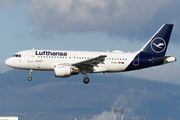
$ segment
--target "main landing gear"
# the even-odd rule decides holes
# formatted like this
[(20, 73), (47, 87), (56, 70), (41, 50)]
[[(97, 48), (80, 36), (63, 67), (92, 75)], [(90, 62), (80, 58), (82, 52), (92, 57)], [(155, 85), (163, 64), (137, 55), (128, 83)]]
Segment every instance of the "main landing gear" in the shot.
[(87, 84), (89, 83), (89, 78), (87, 77), (87, 73), (85, 73), (85, 76), (83, 80), (84, 83)]
[(83, 82), (86, 84), (90, 83), (89, 82), (89, 78), (88, 77), (84, 77)]
[(30, 70), (30, 74), (29, 72), (30, 77), (28, 77), (28, 80), (31, 81), (32, 80), (32, 76), (31, 78), (33, 71), (34, 70)]

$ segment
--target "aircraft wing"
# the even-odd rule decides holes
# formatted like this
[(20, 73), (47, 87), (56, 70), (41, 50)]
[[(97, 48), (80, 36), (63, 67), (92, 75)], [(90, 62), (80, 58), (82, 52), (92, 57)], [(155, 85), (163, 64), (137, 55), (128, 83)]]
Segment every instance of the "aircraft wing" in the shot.
[(101, 63), (103, 64), (105, 56), (106, 57), (108, 56), (105, 55), (101, 55), (97, 57), (96, 57), (86, 60), (74, 63), (72, 63), (72, 65), (77, 67), (82, 70), (91, 71), (95, 70), (93, 68), (94, 66), (99, 67), (97, 66), (100, 62)]

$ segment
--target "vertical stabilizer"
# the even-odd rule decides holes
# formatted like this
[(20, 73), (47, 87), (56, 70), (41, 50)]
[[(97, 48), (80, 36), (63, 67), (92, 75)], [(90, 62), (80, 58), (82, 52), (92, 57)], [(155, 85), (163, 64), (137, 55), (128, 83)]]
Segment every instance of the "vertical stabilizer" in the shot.
[(173, 26), (173, 24), (164, 24), (152, 37), (139, 52), (143, 53), (152, 54), (159, 56), (164, 56), (166, 52), (168, 45), (172, 30)]

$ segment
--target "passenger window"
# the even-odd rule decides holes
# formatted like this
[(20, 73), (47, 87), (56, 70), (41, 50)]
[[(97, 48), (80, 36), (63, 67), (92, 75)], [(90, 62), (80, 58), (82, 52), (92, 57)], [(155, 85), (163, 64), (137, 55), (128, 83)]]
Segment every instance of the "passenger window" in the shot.
[(116, 60), (116, 58), (113, 59)]

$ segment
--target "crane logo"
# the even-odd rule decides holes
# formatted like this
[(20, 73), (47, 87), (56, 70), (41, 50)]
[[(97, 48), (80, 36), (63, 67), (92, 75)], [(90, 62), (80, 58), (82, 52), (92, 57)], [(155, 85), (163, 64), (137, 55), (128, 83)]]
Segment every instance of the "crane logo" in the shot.
[(159, 53), (160, 53), (164, 51), (166, 47), (166, 43), (164, 39), (159, 37), (157, 37), (153, 39), (151, 43), (151, 48), (154, 52)]

